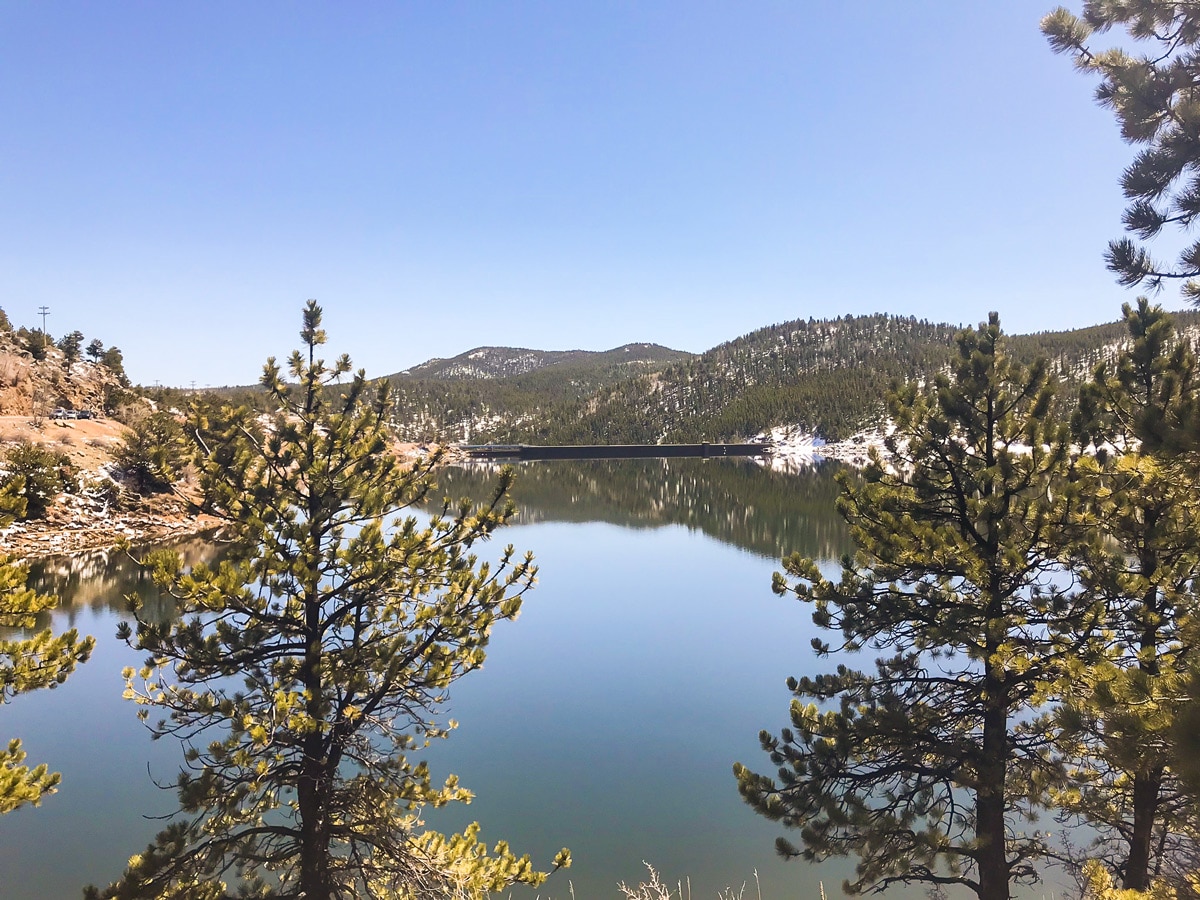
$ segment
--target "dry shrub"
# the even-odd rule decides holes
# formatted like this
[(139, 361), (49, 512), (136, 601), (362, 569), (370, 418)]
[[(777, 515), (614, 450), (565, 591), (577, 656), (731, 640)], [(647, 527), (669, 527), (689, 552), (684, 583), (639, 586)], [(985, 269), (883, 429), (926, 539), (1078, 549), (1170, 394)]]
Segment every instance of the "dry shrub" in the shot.
[[(692, 900), (690, 879), (678, 881), (673, 887), (662, 880), (658, 871), (649, 862), (642, 862), (649, 874), (649, 880), (640, 882), (633, 887), (622, 881), (617, 885), (626, 900)], [(747, 884), (743, 883), (738, 890), (728, 887), (717, 893), (717, 900), (762, 900), (761, 886), (759, 882), (757, 870), (754, 871), (755, 891), (753, 898), (747, 896)], [(820, 886), (820, 900), (827, 900), (822, 882)]]

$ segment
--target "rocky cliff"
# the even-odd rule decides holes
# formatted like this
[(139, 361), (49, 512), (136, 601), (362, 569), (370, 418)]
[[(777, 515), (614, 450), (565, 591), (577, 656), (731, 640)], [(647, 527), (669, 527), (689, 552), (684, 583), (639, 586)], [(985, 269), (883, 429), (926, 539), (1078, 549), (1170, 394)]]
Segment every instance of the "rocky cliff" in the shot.
[(48, 416), (56, 408), (102, 411), (111, 392), (121, 387), (119, 377), (103, 364), (81, 359), (68, 365), (62, 351), (52, 345), (45, 348), (43, 359), (38, 359), (10, 332), (0, 331), (0, 415), (31, 416)]

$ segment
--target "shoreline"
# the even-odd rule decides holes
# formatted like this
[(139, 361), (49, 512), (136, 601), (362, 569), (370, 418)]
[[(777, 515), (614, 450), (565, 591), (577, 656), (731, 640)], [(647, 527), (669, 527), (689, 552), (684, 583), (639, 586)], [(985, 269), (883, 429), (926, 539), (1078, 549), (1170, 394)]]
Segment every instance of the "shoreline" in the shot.
[[(0, 530), (0, 555), (16, 562), (111, 549), (124, 542), (151, 544), (198, 535), (218, 528), (221, 523), (214, 517), (194, 512), (194, 506), (179, 493), (168, 493), (141, 499), (132, 509), (110, 509), (108, 504), (83, 494), (65, 494), (53, 505), (45, 518), (14, 523)], [(776, 428), (759, 436), (773, 439), (777, 452), (762, 463), (770, 467), (782, 469), (798, 465), (812, 465), (815, 458), (835, 459), (856, 467), (865, 465), (871, 447), (882, 447), (883, 430), (861, 432), (842, 442), (814, 446), (813, 437), (796, 428)], [(430, 452), (429, 445), (401, 444), (395, 447), (398, 456), (409, 461)], [(463, 463), (467, 458), (457, 445), (448, 445), (444, 462)]]
[(137, 544), (152, 544), (202, 534), (220, 526), (220, 522), (210, 516), (194, 515), (183, 517), (146, 510), (133, 510), (104, 517), (103, 521), (60, 523), (43, 521), (17, 522), (0, 530), (0, 554), (17, 562), (102, 550), (111, 550), (126, 540)]
[(214, 521), (203, 521), (208, 517), (196, 517), (191, 521), (179, 521), (151, 515), (133, 514), (115, 517), (101, 527), (65, 528), (55, 526), (27, 527), (28, 523), (0, 530), (0, 554), (16, 562), (42, 559), (49, 557), (113, 549), (125, 540), (138, 544), (163, 542), (197, 535), (214, 529), (218, 524)]
[[(0, 556), (18, 562), (111, 549), (126, 541), (138, 544), (150, 544), (172, 541), (216, 530), (223, 523), (214, 516), (195, 512), (193, 489), (186, 485), (176, 485), (172, 492), (137, 498), (130, 507), (117, 507), (85, 491), (59, 494), (43, 518), (15, 522), (0, 530)], [(66, 445), (78, 455), (85, 445), (90, 457), (80, 461), (87, 472), (97, 478), (107, 479), (108, 450), (125, 428), (115, 423), (87, 422), (91, 428), (108, 428), (113, 434), (81, 446), (80, 442)], [(411, 460), (429, 451), (429, 447), (415, 444), (397, 444), (395, 450), (401, 459)], [(0, 417), (0, 444), (3, 440), (3, 427), (12, 430), (27, 423), (25, 417)], [(35, 442), (51, 446), (51, 439), (40, 433)], [(64, 428), (74, 428), (77, 423), (68, 423)]]
[(85, 495), (67, 493), (53, 505), (45, 518), (15, 522), (0, 530), (0, 554), (14, 561), (24, 561), (91, 551), (112, 549), (123, 542), (154, 543), (191, 536), (215, 529), (221, 523), (213, 517), (196, 513), (185, 499), (171, 493), (143, 499), (133, 508), (114, 509)]

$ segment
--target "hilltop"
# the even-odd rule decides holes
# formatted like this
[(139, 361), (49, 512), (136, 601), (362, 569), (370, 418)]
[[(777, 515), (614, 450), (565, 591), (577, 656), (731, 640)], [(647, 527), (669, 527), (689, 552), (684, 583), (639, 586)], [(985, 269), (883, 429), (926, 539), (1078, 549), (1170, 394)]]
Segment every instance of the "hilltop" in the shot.
[[(12, 452), (31, 447), (47, 450), (63, 480), (41, 515), (0, 528), (0, 552), (24, 558), (111, 546), (122, 539), (161, 540), (212, 525), (196, 517), (184, 496), (168, 493), (143, 497), (123, 488), (113, 454), (132, 432), (129, 426), (113, 416), (135, 422), (151, 408), (129, 387), (119, 349), (93, 341), (84, 351), (82, 333), (72, 332), (55, 343), (39, 331), (13, 327), (0, 309), (0, 475), (8, 474)], [(87, 418), (67, 417), (86, 410)]]
[(0, 367), (0, 416), (48, 416), (56, 408), (101, 412), (120, 402), (127, 383), (118, 349), (97, 350), (93, 359), (84, 358), (76, 346), (73, 358), (38, 332), (30, 332), (25, 329), (14, 330), (0, 311)]
[[(415, 441), (565, 443), (648, 443), (746, 439), (780, 425), (834, 442), (878, 424), (884, 416), (883, 398), (893, 380), (930, 379), (948, 366), (958, 326), (884, 314), (825, 319), (799, 319), (767, 326), (694, 355), (647, 344), (632, 344), (601, 353), (480, 347), (448, 360), (432, 360), (390, 377), (397, 395), (397, 429), (402, 439)], [(1076, 391), (1100, 360), (1113, 358), (1128, 339), (1123, 323), (1112, 322), (1073, 330), (1010, 336), (1010, 352), (1023, 361), (1046, 356), (1061, 383), (1059, 412), (1066, 412)], [(1178, 327), (1194, 341), (1200, 338), (1200, 312), (1174, 313)]]
[(479, 347), (449, 359), (434, 359), (387, 377), (394, 389), (397, 420), (402, 439), (416, 441), (445, 441), (496, 440), (512, 434), (533, 441), (553, 424), (573, 415), (578, 405), (600, 391), (633, 378), (658, 372), (670, 365), (692, 358), (691, 354), (650, 343), (631, 343), (605, 351), (548, 351), (501, 347)]
[(392, 376), (395, 380), (457, 380), (509, 378), (547, 369), (572, 370), (579, 374), (587, 372), (603, 373), (628, 368), (650, 368), (692, 357), (687, 353), (649, 343), (631, 343), (605, 351), (586, 351), (582, 350), (550, 351), (488, 346), (475, 348), (450, 359), (432, 359)]

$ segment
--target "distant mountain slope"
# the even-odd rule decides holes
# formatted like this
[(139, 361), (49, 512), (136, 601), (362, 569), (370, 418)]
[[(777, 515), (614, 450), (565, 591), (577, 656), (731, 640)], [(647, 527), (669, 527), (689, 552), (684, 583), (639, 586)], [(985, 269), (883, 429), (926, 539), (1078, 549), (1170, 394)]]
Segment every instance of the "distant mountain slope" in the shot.
[[(1057, 368), (1057, 374), (1069, 384), (1075, 384), (1081, 379), (1090, 377), (1094, 368), (1100, 361), (1112, 361), (1122, 349), (1130, 344), (1128, 331), (1123, 321), (1115, 321), (1068, 331), (1046, 332), (1010, 336), (1010, 348), (1015, 357), (1026, 363), (1042, 356), (1047, 359)], [(1178, 331), (1195, 345), (1200, 344), (1200, 311), (1187, 310), (1170, 312)]]
[[(402, 439), (414, 441), (564, 443), (638, 443), (743, 440), (776, 426), (798, 427), (833, 441), (880, 422), (884, 415), (883, 397), (894, 379), (932, 379), (950, 363), (958, 327), (900, 316), (876, 314), (823, 320), (799, 319), (766, 327), (719, 345), (698, 356), (647, 343), (629, 344), (607, 351), (542, 351), (519, 348), (479, 347), (450, 359), (434, 359), (388, 377), (394, 388), (397, 430)], [(1123, 322), (1112, 322), (1074, 330), (1009, 336), (1010, 352), (1021, 362), (1046, 357), (1060, 383), (1057, 414), (1069, 413), (1079, 388), (1100, 361), (1113, 359), (1129, 339)], [(1200, 311), (1172, 312), (1176, 326), (1200, 347)], [(225, 391), (243, 402), (261, 399), (250, 389)]]
[(397, 420), (402, 436), (414, 440), (494, 441), (499, 440), (545, 440), (565, 415), (574, 417), (579, 403), (606, 387), (665, 368), (672, 363), (692, 358), (691, 354), (648, 343), (634, 343), (604, 351), (540, 351), (517, 348), (481, 347), (447, 360), (436, 359), (388, 377), (393, 386)]
[(956, 329), (952, 326), (885, 314), (848, 316), (830, 320), (798, 320), (769, 326), (713, 348), (698, 357), (671, 366), (659, 374), (626, 380), (589, 398), (573, 420), (565, 420), (559, 431), (570, 442), (680, 442), (748, 437), (775, 423), (797, 424), (833, 439), (849, 434), (869, 418), (882, 412), (882, 395), (893, 378), (924, 377), (944, 366), (949, 358)]
[[(618, 350), (590, 356), (481, 348), (451, 360), (437, 361), (392, 378), (401, 400), (398, 418), (402, 431), (415, 439), (548, 443), (639, 443), (745, 439), (776, 425), (800, 426), (833, 441), (882, 419), (884, 394), (894, 379), (931, 379), (949, 364), (958, 327), (887, 314), (796, 320), (765, 327), (696, 356), (681, 354), (629, 366), (609, 364)], [(1113, 359), (1128, 339), (1123, 323), (1114, 322), (1076, 330), (1010, 336), (1012, 354), (1023, 361), (1046, 357), (1060, 381), (1060, 412), (1069, 409), (1079, 385), (1102, 359)], [(1200, 338), (1200, 311), (1174, 313), (1176, 324), (1196, 343)], [(472, 377), (465, 372), (469, 364), (493, 374)], [(535, 364), (521, 374), (499, 374)]]
[(443, 380), (495, 379), (523, 375), (537, 370), (562, 367), (603, 370), (624, 365), (635, 367), (655, 367), (688, 358), (692, 355), (650, 343), (632, 343), (606, 351), (547, 351), (502, 347), (479, 347), (449, 359), (432, 359), (390, 377), (397, 380), (401, 378)]

